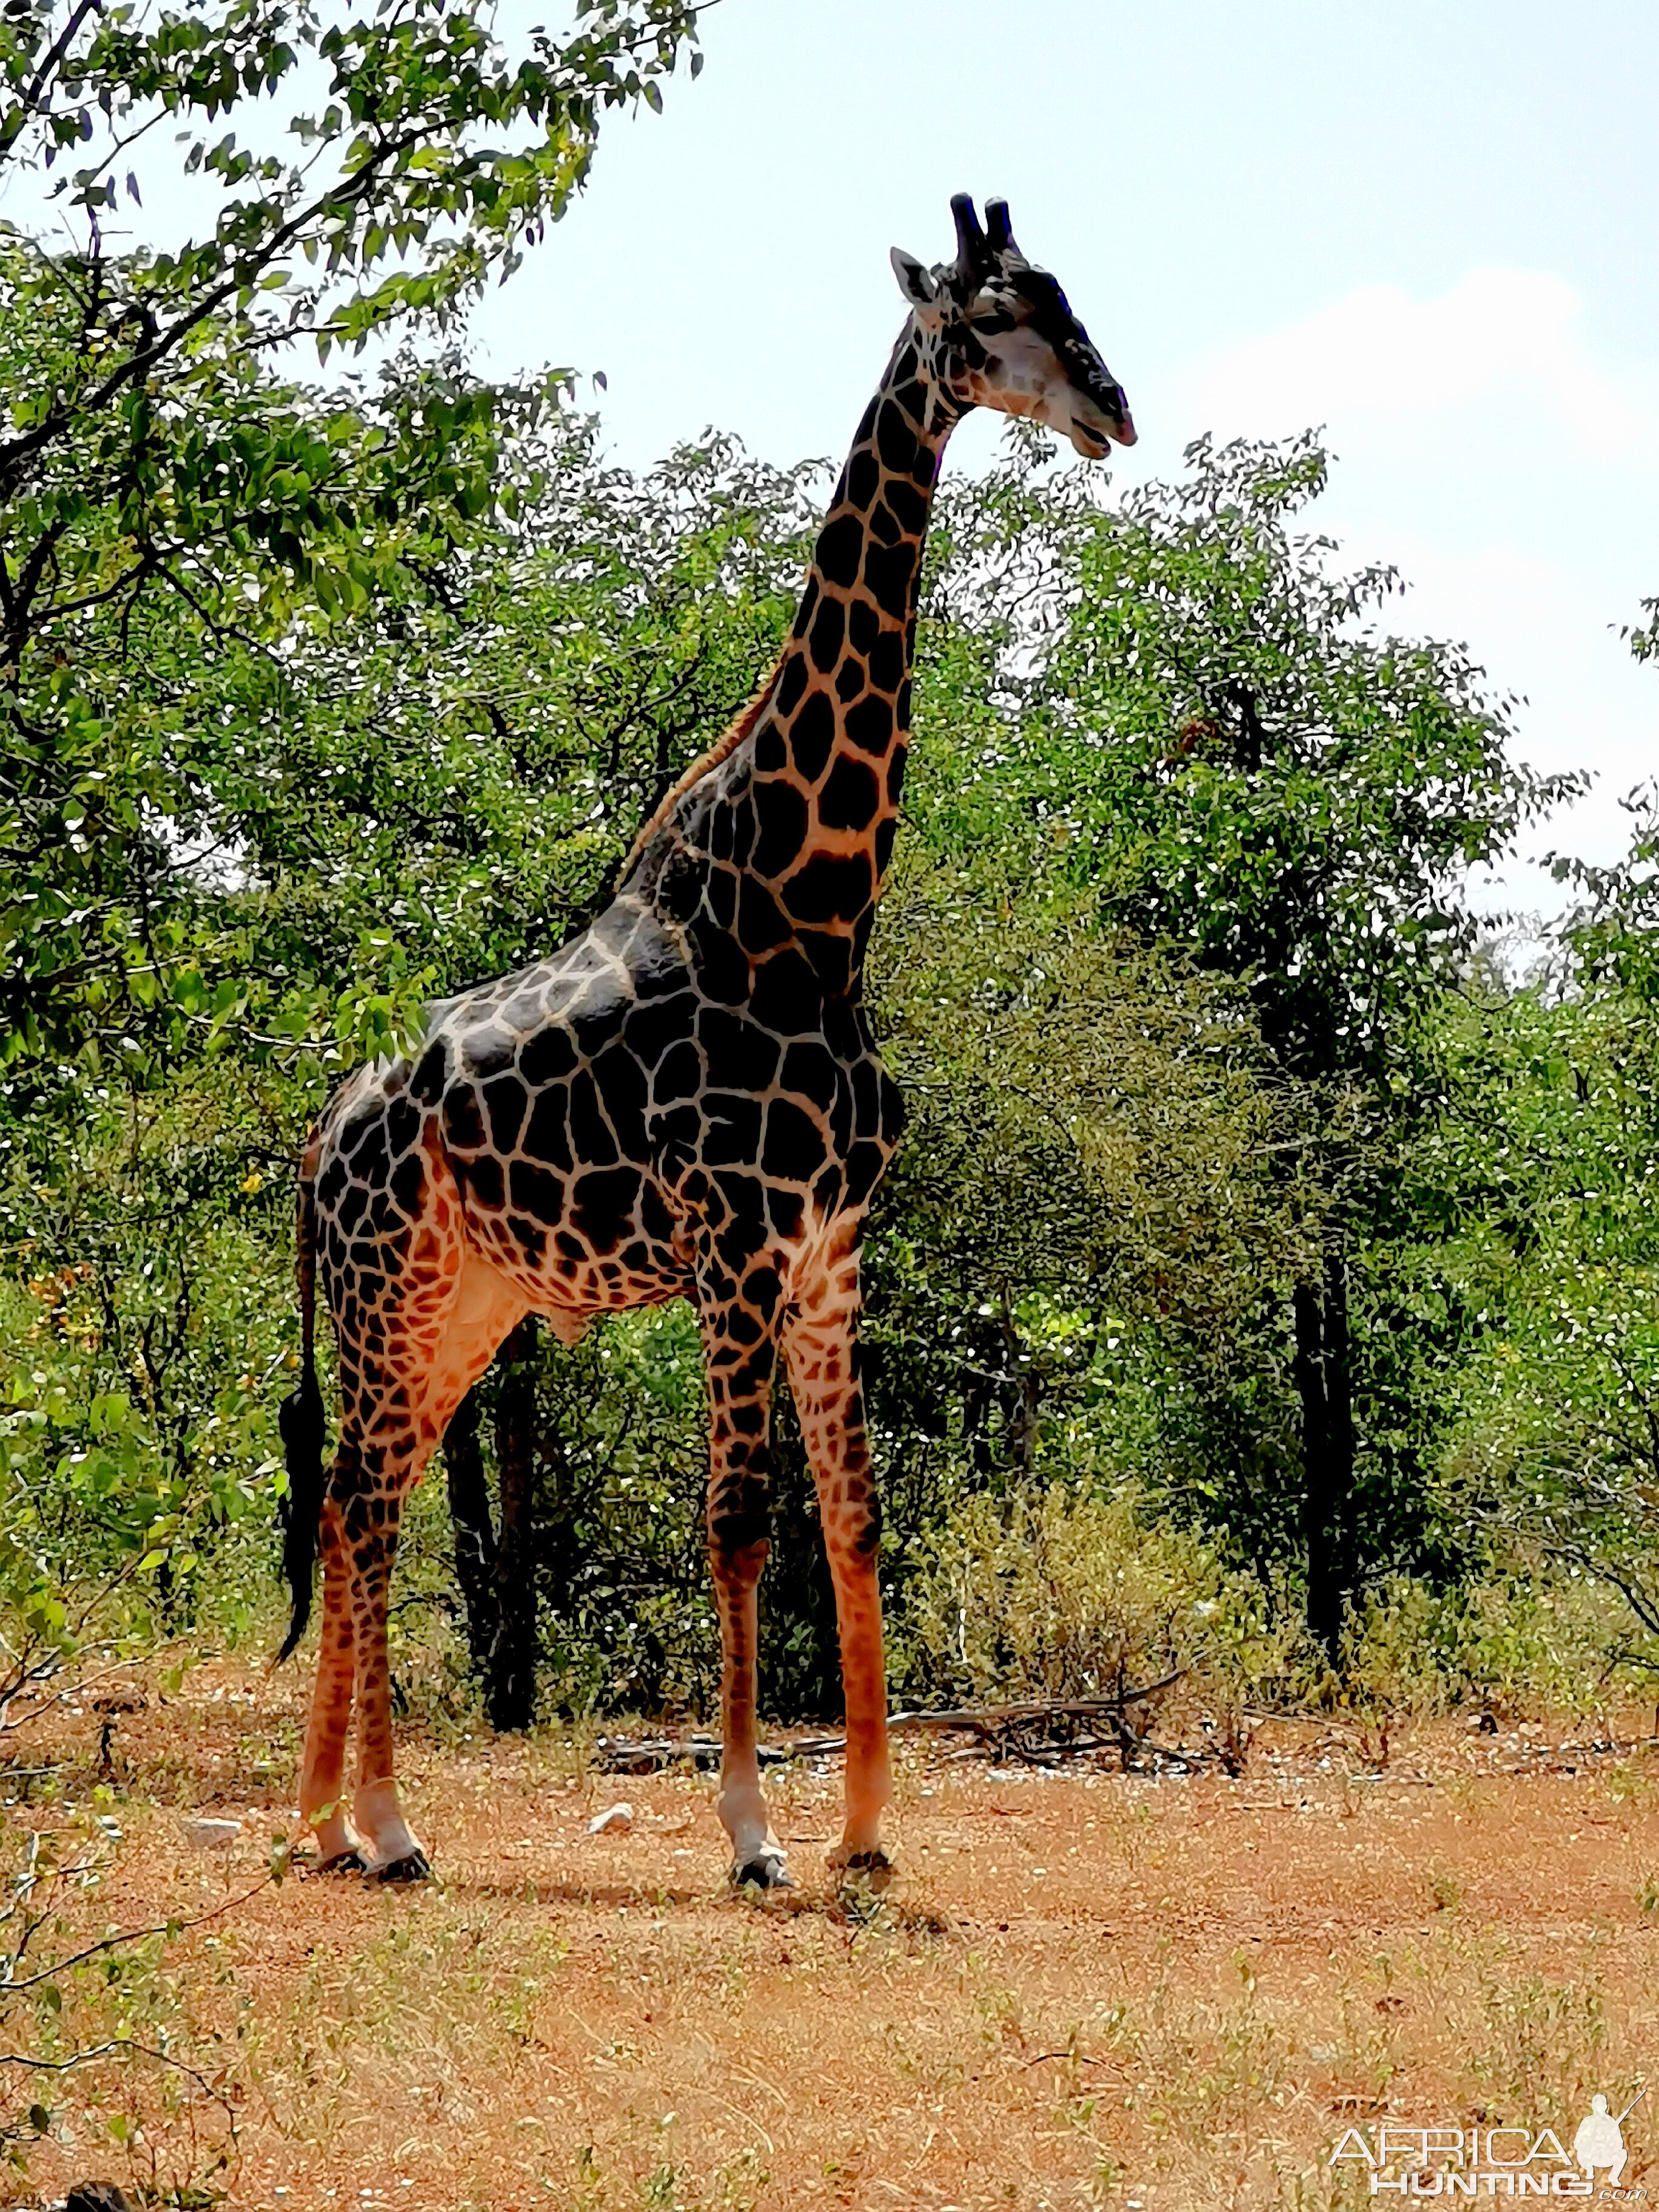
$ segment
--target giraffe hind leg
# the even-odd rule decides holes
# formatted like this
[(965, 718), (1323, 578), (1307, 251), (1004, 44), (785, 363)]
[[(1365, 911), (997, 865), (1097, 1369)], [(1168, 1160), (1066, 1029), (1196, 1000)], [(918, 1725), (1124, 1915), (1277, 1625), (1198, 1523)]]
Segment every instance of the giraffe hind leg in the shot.
[(351, 1817), (363, 1841), (366, 1870), (380, 1881), (422, 1880), (429, 1871), (426, 1855), (404, 1815), (394, 1776), (387, 1626), (389, 1594), (403, 1503), (438, 1445), (457, 1407), (525, 1310), (523, 1297), (491, 1268), (468, 1255), (456, 1270), (438, 1329), (432, 1329), (429, 1293), (422, 1328), (406, 1343), (395, 1340), (359, 1392), (352, 1425), (358, 1431), (351, 1489), (339, 1498), (349, 1577), (356, 1703), (357, 1765)]
[[(321, 1265), (335, 1320), (341, 1390), (340, 1442), (323, 1503), (340, 1572), (328, 1581), (331, 1606), (307, 1756), (307, 1816), (319, 1816), (325, 1854), (343, 1857), (356, 1838), (368, 1870), (384, 1878), (425, 1874), (425, 1857), (401, 1810), (393, 1771), (386, 1611), (403, 1498), (436, 1448), (457, 1406), (525, 1309), (524, 1298), (470, 1247), (456, 1182), (434, 1123), (429, 1120), (408, 1141), (393, 1143), (390, 1126), (409, 1102), (397, 1099), (383, 1112), (372, 1087), (336, 1134), (350, 1147), (349, 1175), (337, 1158), (319, 1160), (316, 1182)], [(344, 1733), (355, 1698), (357, 1759), (349, 1825), (341, 1814)], [(356, 1225), (348, 1232), (338, 1211), (340, 1188), (355, 1187), (380, 1202), (356, 1207)]]
[(346, 1814), (344, 1804), (344, 1755), (352, 1707), (354, 1662), (349, 1580), (338, 1507), (331, 1502), (325, 1505), (320, 1535), (324, 1583), (323, 1618), (319, 1653), (306, 1740), (300, 1790), (300, 1815), (315, 1835), (318, 1855), (315, 1872), (362, 1870), (364, 1863), (358, 1838)]

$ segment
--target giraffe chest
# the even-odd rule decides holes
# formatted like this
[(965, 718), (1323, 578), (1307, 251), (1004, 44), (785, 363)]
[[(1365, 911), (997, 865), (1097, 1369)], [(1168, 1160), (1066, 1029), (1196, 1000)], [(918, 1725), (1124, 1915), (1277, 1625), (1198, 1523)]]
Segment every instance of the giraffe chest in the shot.
[(805, 975), (790, 1007), (782, 1002), (721, 1004), (697, 996), (690, 1030), (665, 1054), (653, 1077), (647, 1138), (656, 1172), (688, 1216), (713, 1210), (746, 1224), (757, 1242), (797, 1242), (817, 1224), (864, 1209), (896, 1149), (902, 1121), (899, 1094), (874, 1048), (860, 1009), (843, 999), (826, 999)]

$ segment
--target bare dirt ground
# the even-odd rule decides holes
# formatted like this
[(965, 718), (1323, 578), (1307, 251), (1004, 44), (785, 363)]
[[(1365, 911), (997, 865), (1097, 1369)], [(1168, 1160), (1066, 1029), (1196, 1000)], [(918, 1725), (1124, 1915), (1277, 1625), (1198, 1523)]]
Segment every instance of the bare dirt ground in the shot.
[[(1245, 1772), (1146, 1779), (1101, 1770), (1007, 1773), (906, 1749), (893, 1824), (899, 1869), (884, 1896), (837, 1894), (822, 1864), (836, 1830), (839, 1771), (782, 1771), (769, 1788), (800, 1888), (763, 1905), (729, 1894), (710, 1778), (599, 1775), (568, 1742), (408, 1741), (409, 1801), (441, 1878), (416, 1891), (291, 1876), (159, 1946), (152, 1980), (127, 1995), (129, 2036), (187, 2059), (200, 2081), (152, 2059), (112, 2057), (52, 2088), (58, 2128), (0, 2203), (47, 2202), (86, 2174), (213, 2194), (155, 2198), (275, 2212), (635, 2208), (1119, 2208), (1132, 2212), (1373, 2203), (1363, 2160), (1328, 2161), (1345, 2130), (1395, 2124), (1553, 2127), (1565, 2144), (1599, 2089), (1621, 2111), (1659, 2066), (1659, 1754), (1651, 1743), (1564, 1743), (1561, 1729), (1482, 1735), (1450, 1724), (1395, 1744), (1380, 1774), (1342, 1736), (1277, 1723), (1260, 1729)], [(119, 1826), (102, 1884), (69, 1907), (82, 1937), (210, 1911), (258, 1883), (289, 1813), (299, 1682), (214, 1665), (118, 1722), (105, 1798), (94, 1796), (101, 1720), (70, 1711), (28, 1747), (28, 1764), (61, 1767), (6, 1818), (93, 1834), (98, 1816)], [(1625, 2185), (1659, 2197), (1659, 2108), (1632, 2116)], [(184, 1823), (198, 1812), (238, 1815), (245, 1833), (227, 1853), (191, 1848)], [(618, 1797), (633, 1805), (631, 1832), (590, 1838), (588, 1819)], [(127, 2147), (92, 2131), (124, 2110), (141, 2124)], [(95, 1998), (72, 1997), (80, 2040), (99, 2033)]]

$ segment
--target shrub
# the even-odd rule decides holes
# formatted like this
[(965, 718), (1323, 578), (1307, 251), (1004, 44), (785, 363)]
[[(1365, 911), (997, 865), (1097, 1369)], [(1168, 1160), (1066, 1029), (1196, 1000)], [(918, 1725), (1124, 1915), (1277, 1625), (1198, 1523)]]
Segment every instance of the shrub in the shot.
[(1343, 1702), (1362, 1714), (1402, 1720), (1437, 1717), (1470, 1703), (1510, 1714), (1524, 1711), (1583, 1715), (1601, 1708), (1626, 1641), (1628, 1621), (1615, 1592), (1583, 1579), (1563, 1577), (1488, 1582), (1437, 1589), (1413, 1577), (1397, 1574), (1366, 1594), (1346, 1634)]
[(1228, 1566), (1211, 1540), (1148, 1516), (1133, 1489), (1106, 1498), (1054, 1486), (1003, 1500), (981, 1493), (953, 1510), (932, 1540), (896, 1630), (896, 1657), (917, 1692), (951, 1698), (1078, 1698), (1106, 1694), (1182, 1671), (1190, 1691), (1232, 1716), (1248, 1698), (1279, 1694), (1309, 1678), (1310, 1659), (1302, 1625), (1278, 1588)]

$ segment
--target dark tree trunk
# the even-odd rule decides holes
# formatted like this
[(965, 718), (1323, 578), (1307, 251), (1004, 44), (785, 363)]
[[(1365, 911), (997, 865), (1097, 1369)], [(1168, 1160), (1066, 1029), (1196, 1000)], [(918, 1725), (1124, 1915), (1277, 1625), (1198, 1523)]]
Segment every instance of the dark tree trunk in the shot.
[(1006, 1350), (1007, 1376), (1014, 1395), (1008, 1423), (1007, 1439), (1010, 1462), (1022, 1482), (1031, 1477), (1035, 1464), (1038, 1434), (1041, 1378), (1034, 1364), (1029, 1359), (1005, 1297), (1002, 1327)]
[(491, 1512), (482, 1448), (479, 1395), (477, 1387), (460, 1401), (443, 1441), (448, 1494), (453, 1522), (457, 1578), (463, 1601), (469, 1650), (474, 1668), (482, 1676), (487, 1674), (496, 1638), (499, 1615), (496, 1595), (497, 1540)]
[(766, 1711), (781, 1719), (835, 1722), (842, 1713), (842, 1683), (836, 1602), (811, 1474), (789, 1389), (781, 1367), (773, 1406), (771, 1550), (761, 1585), (761, 1683)]
[(1297, 1285), (1293, 1294), (1296, 1345), (1295, 1381), (1301, 1402), (1304, 1479), (1303, 1524), (1307, 1560), (1307, 1617), (1310, 1631), (1334, 1665), (1338, 1662), (1345, 1615), (1357, 1582), (1351, 1507), (1354, 1474), (1355, 1444), (1350, 1382), (1349, 1329), (1346, 1257), (1340, 1243), (1328, 1247), (1320, 1281)]
[(576, 1532), (580, 1504), (578, 1480), (563, 1440), (554, 1425), (544, 1424), (538, 1435), (538, 1476), (535, 1536), (535, 1569), (538, 1587), (551, 1615), (562, 1620), (572, 1608), (578, 1563)]
[(500, 1497), (499, 1530), (495, 1559), (496, 1632), (489, 1674), (489, 1705), (491, 1726), (501, 1732), (529, 1729), (534, 1719), (536, 1663), (538, 1659), (533, 1490), (535, 1449), (534, 1318), (526, 1316), (504, 1342), (498, 1355), (501, 1372), (497, 1389), (495, 1433)]

